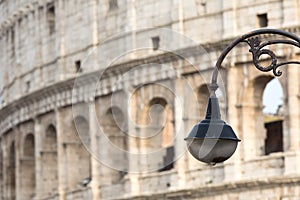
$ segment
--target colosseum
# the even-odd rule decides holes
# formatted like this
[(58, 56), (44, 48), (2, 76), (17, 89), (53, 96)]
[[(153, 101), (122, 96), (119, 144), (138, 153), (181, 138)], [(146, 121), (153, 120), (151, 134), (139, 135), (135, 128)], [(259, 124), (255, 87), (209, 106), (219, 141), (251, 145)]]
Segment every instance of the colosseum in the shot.
[[(276, 79), (272, 72), (263, 73), (255, 68), (247, 44), (241, 44), (235, 47), (226, 58), (220, 70), (218, 94), (222, 116), (233, 128), (241, 140), (233, 157), (223, 163), (212, 166), (199, 162), (188, 153), (184, 139), (193, 126), (204, 118), (209, 94), (209, 85), (215, 62), (228, 44), (237, 37), (252, 30), (268, 27), (286, 31), (300, 36), (300, 0), (262, 0), (258, 1), (236, 0), (167, 0), (161, 1), (145, 0), (0, 0), (0, 173), (0, 200), (48, 200), (113, 199), (152, 200), (156, 199), (231, 200), (300, 200), (300, 65), (292, 64), (281, 67), (282, 76)], [(276, 91), (282, 91), (282, 103), (276, 114), (264, 113), (263, 95), (268, 84), (274, 80), (278, 81), (280, 86)], [(274, 51), (281, 62), (300, 59), (300, 49), (289, 45), (278, 44), (268, 48)], [(277, 39), (277, 34), (265, 34), (259, 38), (265, 40)], [(267, 66), (271, 61), (267, 55), (259, 61)]]

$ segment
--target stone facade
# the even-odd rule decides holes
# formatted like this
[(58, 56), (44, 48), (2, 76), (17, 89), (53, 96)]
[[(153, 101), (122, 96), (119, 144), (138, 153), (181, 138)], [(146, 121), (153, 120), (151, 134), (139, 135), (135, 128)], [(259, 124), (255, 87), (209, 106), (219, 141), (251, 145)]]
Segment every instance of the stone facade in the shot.
[[(135, 0), (0, 0), (0, 161), (0, 200), (46, 199), (50, 200), (103, 199), (195, 199), (212, 200), (225, 199), (244, 200), (248, 199), (295, 200), (300, 199), (300, 129), (299, 66), (293, 65), (282, 67), (283, 75), (279, 78), (283, 91), (282, 139), (283, 151), (266, 154), (267, 135), (264, 123), (262, 96), (265, 86), (274, 76), (270, 73), (262, 73), (251, 65), (252, 58), (247, 45), (238, 45), (226, 58), (219, 78), (221, 111), (224, 119), (230, 123), (242, 141), (233, 157), (224, 163), (213, 166), (207, 166), (197, 161), (187, 153), (184, 138), (193, 125), (203, 118), (209, 93), (207, 88), (215, 62), (222, 51), (234, 38), (251, 30), (266, 26), (284, 30), (300, 35), (300, 0), (269, 1), (221, 0), (166, 0), (162, 1), (146, 0), (141, 1)], [(300, 60), (298, 49), (285, 45), (276, 45), (275, 49), (281, 61)], [(272, 39), (274, 35), (266, 35), (263, 39)], [(268, 63), (270, 59), (266, 58), (261, 62)]]

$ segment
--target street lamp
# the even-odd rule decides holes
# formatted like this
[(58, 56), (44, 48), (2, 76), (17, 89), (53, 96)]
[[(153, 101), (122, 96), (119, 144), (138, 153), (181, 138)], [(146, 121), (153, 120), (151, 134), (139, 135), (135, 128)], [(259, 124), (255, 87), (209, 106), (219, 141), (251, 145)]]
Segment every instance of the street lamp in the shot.
[[(277, 58), (274, 52), (268, 49), (263, 48), (273, 44), (288, 44), (300, 48), (300, 38), (293, 34), (285, 31), (274, 29), (260, 29), (246, 34), (236, 39), (230, 43), (222, 53), (218, 59), (215, 66), (210, 87), (210, 96), (207, 108), (205, 119), (194, 126), (185, 139), (187, 142), (189, 152), (198, 160), (210, 164), (214, 164), (223, 162), (232, 156), (237, 147), (239, 140), (230, 125), (226, 124), (221, 118), (218, 100), (215, 93), (218, 87), (217, 81), (218, 71), (221, 67), (223, 61), (227, 55), (234, 47), (240, 43), (246, 43), (250, 47), (249, 52), (251, 52), (254, 66), (259, 70), (263, 72), (273, 71), (274, 76), (279, 76), (283, 73), (278, 68), (283, 65), (292, 64), (300, 64), (298, 61), (290, 61), (278, 63)], [(287, 37), (287, 39), (274, 40), (263, 42), (261, 42), (258, 36), (263, 34), (273, 34)], [(267, 66), (260, 65), (259, 57), (265, 54), (271, 58), (271, 63)]]

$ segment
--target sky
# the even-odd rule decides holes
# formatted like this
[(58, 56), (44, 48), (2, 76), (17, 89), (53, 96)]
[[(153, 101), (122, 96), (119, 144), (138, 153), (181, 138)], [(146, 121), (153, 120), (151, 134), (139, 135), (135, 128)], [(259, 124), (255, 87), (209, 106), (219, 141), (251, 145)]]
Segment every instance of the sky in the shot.
[(277, 78), (275, 78), (269, 82), (266, 87), (263, 94), (263, 103), (264, 107), (263, 111), (264, 113), (268, 113), (275, 114), (279, 105), (283, 105), (283, 93), (281, 85)]

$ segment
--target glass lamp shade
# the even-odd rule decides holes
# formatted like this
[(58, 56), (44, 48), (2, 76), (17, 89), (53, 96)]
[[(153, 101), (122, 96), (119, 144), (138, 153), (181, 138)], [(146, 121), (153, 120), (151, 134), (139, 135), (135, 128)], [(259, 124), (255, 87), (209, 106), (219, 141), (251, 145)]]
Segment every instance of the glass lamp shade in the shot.
[(218, 139), (212, 139), (209, 138), (205, 139), (195, 139), (187, 140), (188, 144), (188, 149), (192, 156), (198, 160), (209, 164), (213, 164), (221, 162), (223, 162), (232, 156), (236, 149), (237, 145), (238, 142), (234, 140)]
[(206, 163), (213, 164), (223, 162), (232, 156), (235, 151), (237, 147), (237, 143), (240, 141), (237, 137), (232, 128), (221, 119), (220, 111), (219, 106), (218, 100), (214, 93), (209, 99), (205, 120), (204, 118), (200, 123), (196, 124), (185, 139), (187, 142), (188, 149), (192, 155), (194, 157), (198, 160)]
[(235, 151), (237, 147), (237, 143), (240, 141), (235, 134), (231, 127), (223, 121), (219, 119), (206, 119), (197, 124), (193, 128), (185, 139), (187, 142), (188, 149), (192, 156), (198, 160), (206, 163), (213, 164), (223, 162), (232, 156)]

